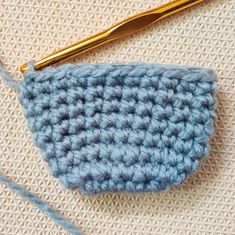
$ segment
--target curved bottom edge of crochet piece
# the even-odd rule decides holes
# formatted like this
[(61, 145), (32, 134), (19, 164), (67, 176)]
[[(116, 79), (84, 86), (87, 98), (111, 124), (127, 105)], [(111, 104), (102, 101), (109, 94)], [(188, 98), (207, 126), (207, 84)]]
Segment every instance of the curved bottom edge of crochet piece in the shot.
[[(54, 177), (58, 178), (63, 188), (75, 191), (75, 190), (79, 190), (80, 192), (84, 194), (93, 196), (101, 194), (111, 193), (111, 194), (115, 193), (126, 194), (138, 194), (155, 193), (159, 193), (173, 189), (175, 187), (177, 188), (182, 186), (185, 182), (187, 182), (188, 178), (193, 177), (198, 171), (203, 163), (203, 159), (204, 160), (210, 156), (206, 155), (199, 161), (195, 169), (192, 170), (186, 174), (185, 174), (176, 182), (165, 184), (166, 185), (147, 187), (145, 188), (139, 185), (139, 186), (126, 188), (116, 185), (115, 187), (107, 189), (103, 188), (100, 184), (98, 184), (95, 190), (93, 186), (92, 189), (91, 189), (81, 186), (77, 186), (71, 185), (65, 178), (58, 176)], [(48, 169), (52, 175), (54, 175), (53, 174), (49, 168)]]

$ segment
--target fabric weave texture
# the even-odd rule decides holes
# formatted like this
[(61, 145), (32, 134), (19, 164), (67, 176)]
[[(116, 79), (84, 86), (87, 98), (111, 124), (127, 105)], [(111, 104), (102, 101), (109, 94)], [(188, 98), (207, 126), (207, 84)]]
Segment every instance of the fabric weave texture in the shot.
[(64, 186), (68, 188), (78, 188), (85, 193), (94, 194), (106, 191), (124, 191), (135, 192), (164, 190), (171, 186), (180, 184), (186, 177), (197, 169), (202, 158), (208, 155), (209, 147), (208, 141), (213, 131), (213, 125), (215, 117), (216, 93), (215, 75), (211, 69), (166, 65), (136, 63), (129, 64), (68, 64), (53, 68), (47, 68), (41, 71), (35, 71), (31, 68), (25, 75), (25, 79), (20, 86), (19, 98), (24, 108), (24, 112), (28, 122), (28, 126), (32, 133), (35, 144), (40, 148), (52, 174), (60, 179)]

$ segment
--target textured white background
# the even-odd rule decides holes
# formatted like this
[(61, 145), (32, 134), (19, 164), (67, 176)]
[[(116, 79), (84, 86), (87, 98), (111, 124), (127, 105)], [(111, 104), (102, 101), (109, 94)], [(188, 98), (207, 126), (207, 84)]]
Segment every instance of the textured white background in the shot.
[[(209, 157), (203, 161), (199, 172), (192, 176), (181, 186), (162, 193), (140, 194), (135, 195), (125, 194), (105, 194), (94, 197), (83, 195), (78, 191), (71, 191), (63, 189), (57, 179), (51, 177), (44, 162), (37, 148), (32, 145), (31, 137), (26, 125), (15, 91), (8, 89), (0, 78), (0, 171), (19, 184), (23, 185), (29, 190), (37, 194), (80, 228), (87, 235), (103, 235), (178, 234), (182, 235), (193, 234), (235, 234), (235, 107), (235, 0), (209, 0), (205, 3), (155, 24), (139, 33), (125, 39), (102, 47), (77, 57), (73, 62), (114, 62), (140, 60), (149, 62), (194, 65), (213, 68), (218, 73), (218, 119), (215, 125), (216, 129), (214, 137), (211, 141), (212, 145), (212, 151)], [(21, 64), (29, 60), (39, 58), (57, 49), (97, 32), (126, 17), (133, 14), (167, 2), (163, 0), (49, 0), (0, 0), (0, 57), (6, 66), (12, 77), (17, 80), (23, 79), (18, 71)], [(64, 230), (28, 202), (13, 193), (5, 187), (0, 184), (0, 235), (23, 234), (21, 235), (42, 234), (67, 234)]]

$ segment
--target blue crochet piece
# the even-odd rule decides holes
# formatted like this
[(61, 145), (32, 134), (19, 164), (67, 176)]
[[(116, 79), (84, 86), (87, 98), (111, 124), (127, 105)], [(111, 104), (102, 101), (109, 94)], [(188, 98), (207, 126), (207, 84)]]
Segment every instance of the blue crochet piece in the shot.
[(28, 126), (32, 133), (35, 144), (40, 148), (52, 174), (60, 179), (67, 188), (79, 188), (84, 192), (92, 194), (108, 191), (126, 191), (133, 192), (162, 190), (181, 183), (187, 176), (198, 168), (200, 160), (208, 154), (208, 140), (212, 133), (215, 114), (215, 93), (216, 89), (215, 76), (211, 70), (199, 68), (152, 64), (134, 63), (132, 64), (99, 64), (95, 65), (81, 64), (72, 65), (68, 64), (55, 68), (48, 68), (41, 71), (35, 71), (31, 68), (25, 75), (25, 80), (19, 86), (20, 91), (19, 98), (23, 106), (25, 115), (28, 121)]

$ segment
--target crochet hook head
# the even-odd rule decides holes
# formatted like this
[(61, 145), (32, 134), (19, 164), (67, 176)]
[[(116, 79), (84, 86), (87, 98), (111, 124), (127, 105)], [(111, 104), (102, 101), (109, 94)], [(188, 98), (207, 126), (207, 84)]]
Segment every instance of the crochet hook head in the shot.
[[(101, 45), (108, 42), (121, 38), (136, 32), (149, 25), (159, 20), (178, 12), (190, 7), (194, 5), (206, 1), (204, 0), (176, 0), (156, 8), (138, 14), (128, 18), (99, 33), (87, 38), (72, 45), (64, 48), (49, 55), (35, 62), (34, 67), (35, 70), (39, 70), (46, 67), (54, 64), (58, 62), (72, 58), (79, 54)], [(19, 70), (23, 73), (28, 70), (28, 64), (23, 64)]]

